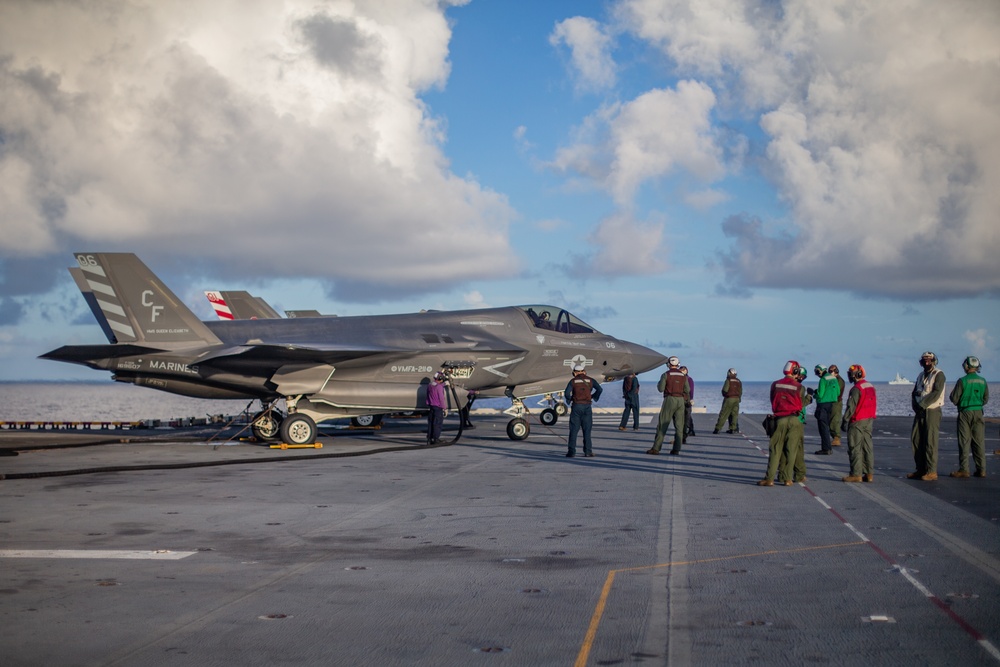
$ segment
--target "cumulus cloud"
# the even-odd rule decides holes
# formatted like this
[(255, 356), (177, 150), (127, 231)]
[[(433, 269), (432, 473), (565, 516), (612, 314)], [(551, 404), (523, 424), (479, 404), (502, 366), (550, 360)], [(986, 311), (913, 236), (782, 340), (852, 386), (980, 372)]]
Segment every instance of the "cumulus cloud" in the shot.
[[(721, 105), (759, 120), (767, 139), (763, 165), (789, 209), (789, 219), (776, 226), (731, 223), (723, 227), (734, 243), (722, 256), (728, 291), (785, 286), (843, 289), (862, 294), (901, 298), (944, 298), (1000, 292), (1000, 231), (996, 216), (1000, 204), (1000, 122), (995, 81), (1000, 77), (1000, 4), (973, 0), (944, 4), (929, 0), (896, 3), (746, 0), (622, 0), (616, 15), (634, 34), (659, 48), (677, 73), (714, 90)], [(820, 268), (836, 263), (835, 271)]]
[(284, 2), (52, 2), (13, 0), (0, 5), (0, 204), (0, 257), (66, 258), (72, 250), (134, 250), (147, 259), (182, 256), (238, 275), (309, 276), (325, 280), (337, 297), (361, 300), (441, 288), (465, 279), (507, 275), (518, 268), (506, 231), (513, 212), (504, 196), (450, 172), (441, 151), (442, 132), (417, 95), (447, 81), (449, 29), (443, 6), (464, 0), (314, 3), (307, 0)]
[(463, 300), (469, 308), (485, 308), (489, 306), (481, 292), (477, 290), (473, 290), (463, 295)]
[(980, 328), (975, 330), (968, 330), (964, 332), (963, 336), (970, 346), (973, 356), (977, 356), (982, 360), (988, 360), (993, 358), (992, 350), (994, 341), (993, 337), (988, 335), (986, 328)]
[(610, 53), (613, 41), (600, 24), (594, 19), (578, 16), (569, 18), (557, 23), (549, 39), (551, 45), (558, 47), (565, 44), (570, 50), (577, 89), (583, 91), (598, 91), (606, 89), (614, 85), (616, 76), (615, 64)]
[(580, 279), (599, 276), (608, 277), (627, 275), (650, 275), (660, 273), (667, 269), (666, 250), (663, 243), (664, 226), (662, 222), (639, 222), (626, 212), (620, 212), (603, 219), (585, 240), (593, 251), (571, 252), (572, 260), (566, 271), (570, 276)]
[(644, 183), (680, 170), (692, 174), (705, 182), (711, 182), (725, 174), (724, 153), (710, 119), (710, 114), (715, 104), (715, 96), (710, 87), (700, 82), (680, 81), (675, 89), (653, 89), (628, 102), (603, 107), (581, 124), (576, 142), (557, 151), (552, 166), (561, 170), (585, 175), (610, 192), (618, 205), (627, 206)]

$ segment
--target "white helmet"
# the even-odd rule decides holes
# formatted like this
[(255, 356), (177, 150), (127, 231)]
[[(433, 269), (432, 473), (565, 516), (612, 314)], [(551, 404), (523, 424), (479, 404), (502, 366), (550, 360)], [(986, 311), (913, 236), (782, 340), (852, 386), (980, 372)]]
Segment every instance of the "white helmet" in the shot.
[(728, 377), (736, 378), (737, 376), (737, 372), (735, 368), (730, 368), (727, 373)]
[(676, 367), (679, 366), (679, 358), (675, 356), (670, 356), (667, 361), (668, 366), (672, 367)]
[(584, 372), (585, 368), (584, 364), (575, 364), (573, 367), (573, 371), (574, 373), (579, 372)]

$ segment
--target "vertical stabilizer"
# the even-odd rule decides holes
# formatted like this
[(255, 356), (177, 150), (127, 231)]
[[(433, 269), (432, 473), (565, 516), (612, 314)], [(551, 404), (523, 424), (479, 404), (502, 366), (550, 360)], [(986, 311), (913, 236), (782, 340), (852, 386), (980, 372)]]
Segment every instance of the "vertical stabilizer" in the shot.
[(113, 340), (120, 343), (191, 344), (197, 343), (210, 344), (220, 343), (219, 339), (133, 253), (74, 253), (84, 282), (77, 281), (86, 299), (87, 293), (84, 285), (92, 292), (93, 300), (113, 334)]
[(220, 320), (227, 320), (279, 319), (280, 315), (263, 299), (252, 295), (245, 291), (206, 291), (205, 294)]
[(83, 295), (94, 316), (110, 343), (114, 344), (118, 342), (114, 332), (103, 312), (94, 294), (87, 281), (83, 270), (78, 267), (70, 267), (69, 270), (77, 286)]

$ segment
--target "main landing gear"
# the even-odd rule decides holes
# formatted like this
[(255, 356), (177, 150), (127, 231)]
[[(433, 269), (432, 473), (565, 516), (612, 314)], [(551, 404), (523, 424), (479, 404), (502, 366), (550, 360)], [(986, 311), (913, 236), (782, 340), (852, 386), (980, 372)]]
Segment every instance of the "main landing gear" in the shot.
[(276, 440), (279, 436), (283, 415), (276, 409), (270, 406), (255, 414), (250, 425), (253, 436), (258, 440), (265, 442)]
[(272, 442), (279, 439), (283, 442), (292, 445), (303, 445), (315, 443), (318, 431), (315, 421), (307, 415), (302, 413), (291, 413), (286, 416), (276, 409), (273, 403), (268, 405), (255, 414), (250, 424), (251, 432), (256, 439), (265, 442)]
[[(508, 438), (515, 441), (526, 440), (530, 434), (530, 425), (528, 419), (529, 411), (524, 405), (523, 400), (513, 395), (513, 387), (508, 387), (505, 393), (512, 403), (511, 407), (503, 412), (514, 417), (508, 422), (506, 430)], [(548, 427), (555, 425), (560, 417), (568, 414), (568, 407), (564, 402), (557, 400), (551, 394), (547, 394), (539, 401), (539, 405), (547, 405), (539, 414), (539, 420), (542, 425)]]

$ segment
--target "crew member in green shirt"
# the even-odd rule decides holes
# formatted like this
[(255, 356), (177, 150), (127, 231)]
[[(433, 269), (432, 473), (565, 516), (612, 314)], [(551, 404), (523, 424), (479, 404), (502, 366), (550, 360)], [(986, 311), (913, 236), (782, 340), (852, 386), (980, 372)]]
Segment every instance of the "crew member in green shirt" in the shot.
[(957, 381), (950, 395), (951, 402), (957, 406), (959, 411), (957, 423), (959, 458), (959, 469), (950, 473), (950, 477), (969, 478), (969, 455), (971, 450), (975, 466), (975, 477), (986, 477), (985, 454), (985, 427), (983, 417), (983, 406), (989, 402), (988, 383), (980, 376), (981, 366), (979, 359), (974, 356), (968, 356), (963, 362), (963, 369), (966, 375)]

